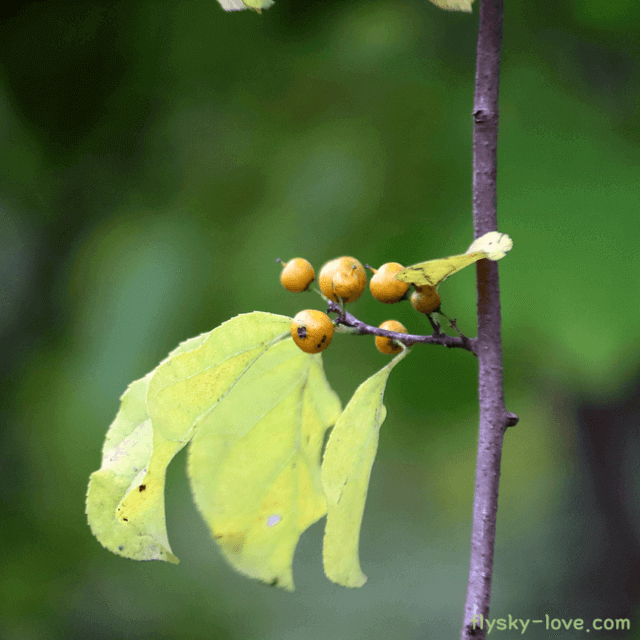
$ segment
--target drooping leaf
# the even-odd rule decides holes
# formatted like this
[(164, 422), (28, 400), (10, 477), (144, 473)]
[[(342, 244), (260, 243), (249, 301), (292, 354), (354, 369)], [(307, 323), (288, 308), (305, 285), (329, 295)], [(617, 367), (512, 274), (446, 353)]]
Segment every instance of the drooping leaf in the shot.
[[(86, 511), (91, 529), (98, 540), (110, 551), (128, 558), (139, 560), (163, 560), (174, 563), (179, 562), (171, 551), (166, 530), (164, 500), (164, 470), (171, 459), (187, 441), (161, 446), (162, 436), (155, 434), (147, 402), (149, 384), (162, 363), (157, 369), (131, 384), (121, 398), (121, 407), (108, 432), (104, 444), (101, 468), (91, 475), (87, 496)], [(203, 334), (184, 342), (171, 352), (165, 362), (180, 354), (199, 347), (209, 334)], [(131, 510), (127, 505), (135, 502), (139, 503), (138, 509)], [(160, 479), (155, 479), (160, 472)]]
[(323, 375), (321, 356), (305, 354), (296, 347), (290, 337), (290, 317), (256, 312), (236, 317), (210, 332), (184, 342), (148, 376), (132, 384), (123, 396), (121, 408), (106, 437), (102, 468), (91, 476), (87, 502), (88, 523), (102, 544), (115, 553), (139, 560), (159, 559), (177, 562), (168, 544), (164, 511), (164, 487), (166, 468), (175, 454), (202, 431), (190, 450), (189, 471), (194, 497), (228, 560), (241, 572), (292, 589), (291, 562), (300, 533), (327, 512), (320, 477), (320, 450), (326, 429), (334, 423), (340, 412), (340, 402)]
[(269, 346), (252, 368), (234, 382), (222, 402), (208, 402), (209, 412), (200, 419), (199, 429), (189, 448), (188, 471), (195, 500), (227, 560), (243, 574), (289, 590), (293, 590), (292, 565), (294, 551), (301, 534), (327, 512), (320, 476), (320, 454), (325, 431), (337, 420), (342, 405), (324, 377), (320, 356), (302, 353), (290, 338)]
[(274, 4), (274, 0), (218, 0), (225, 11), (234, 11), (238, 10), (251, 9), (259, 13), (264, 9), (268, 8)]
[(473, 0), (430, 0), (433, 4), (443, 9), (447, 10), (456, 11), (471, 12)]
[(331, 580), (346, 587), (361, 587), (367, 580), (361, 569), (358, 550), (361, 525), (372, 465), (377, 451), (379, 430), (386, 416), (386, 409), (383, 403), (384, 390), (391, 370), (410, 350), (405, 349), (383, 368), (360, 385), (339, 418), (328, 440), (322, 467), (322, 482), (327, 501), (327, 519), (323, 547), (323, 559), (326, 576)]
[(91, 475), (87, 496), (86, 510), (89, 523), (93, 533), (103, 546), (115, 553), (132, 559), (143, 560), (163, 560), (171, 562), (179, 562), (171, 551), (167, 537), (163, 504), (161, 509), (150, 509), (136, 522), (126, 522), (115, 516), (118, 506), (125, 496), (143, 486), (142, 479), (150, 462), (153, 446), (153, 431), (146, 407), (147, 387), (154, 372), (150, 372), (144, 379), (133, 382), (122, 396), (121, 408), (109, 429), (103, 449), (102, 467)]
[(475, 240), (465, 253), (440, 259), (432, 260), (407, 267), (396, 275), (397, 280), (421, 286), (428, 285), (435, 287), (451, 275), (484, 258), (495, 261), (500, 260), (513, 248), (513, 242), (507, 234), (496, 232), (490, 232)]

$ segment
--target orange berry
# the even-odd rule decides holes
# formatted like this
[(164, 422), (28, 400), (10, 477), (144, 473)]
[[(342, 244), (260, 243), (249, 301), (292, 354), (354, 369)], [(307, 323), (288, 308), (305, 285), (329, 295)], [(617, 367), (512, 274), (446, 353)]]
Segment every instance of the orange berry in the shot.
[(316, 310), (302, 310), (293, 319), (291, 326), (291, 334), (294, 341), (301, 350), (307, 353), (313, 354), (321, 352), (328, 347), (332, 339), (334, 331), (334, 327), (330, 318), (323, 312)]
[(302, 258), (295, 258), (286, 263), (283, 262), (283, 268), (279, 278), (284, 288), (291, 292), (301, 292), (307, 290), (309, 286), (315, 278), (315, 273), (311, 264), (306, 260)]
[(401, 264), (394, 262), (384, 264), (376, 271), (369, 284), (371, 293), (375, 299), (383, 303), (388, 304), (396, 303), (404, 297), (409, 287), (408, 283), (399, 281), (394, 276), (405, 268)]
[[(390, 338), (381, 336), (375, 336), (375, 345), (380, 352), (384, 354), (396, 354), (403, 350), (402, 348), (397, 342)], [(408, 333), (406, 328), (399, 321), (393, 320), (388, 320), (379, 325), (379, 328), (400, 333)]]
[(366, 286), (366, 274), (363, 266), (358, 260), (352, 257), (345, 256), (326, 263), (321, 269), (318, 281), (321, 290), (324, 295), (335, 302), (353, 302), (361, 296)]
[(425, 314), (429, 314), (437, 310), (440, 306), (441, 301), (440, 296), (434, 287), (429, 285), (419, 286), (421, 287), (416, 286), (416, 291), (413, 292), (410, 297), (410, 301), (413, 307), (418, 311)]

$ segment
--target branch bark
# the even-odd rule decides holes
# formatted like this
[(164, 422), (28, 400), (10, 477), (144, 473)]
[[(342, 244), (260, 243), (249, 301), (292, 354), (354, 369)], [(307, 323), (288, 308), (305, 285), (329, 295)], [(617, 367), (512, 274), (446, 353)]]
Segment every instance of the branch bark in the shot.
[[(480, 415), (469, 576), (461, 639), (484, 639), (490, 603), (501, 456), (505, 428), (514, 422), (514, 415), (507, 414), (504, 403), (501, 334), (501, 316), (497, 262), (482, 260), (477, 263), (478, 310), (478, 335), (476, 349), (479, 365), (479, 393)], [(473, 213), (475, 239), (487, 232), (497, 230), (497, 193), (496, 195), (499, 79), (502, 32), (503, 0), (482, 0), (480, 8), (474, 103), (473, 166)]]

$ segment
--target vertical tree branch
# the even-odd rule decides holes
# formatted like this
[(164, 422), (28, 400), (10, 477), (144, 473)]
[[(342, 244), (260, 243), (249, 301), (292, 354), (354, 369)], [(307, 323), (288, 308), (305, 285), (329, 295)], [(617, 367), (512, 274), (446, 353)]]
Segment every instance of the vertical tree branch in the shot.
[[(480, 260), (477, 265), (478, 309), (478, 332), (477, 353), (479, 365), (479, 392), (480, 416), (469, 577), (461, 639), (485, 638), (486, 624), (482, 624), (489, 615), (501, 457), (504, 431), (510, 420), (504, 405), (501, 336), (501, 317), (497, 261)], [(503, 0), (482, 0), (480, 8), (474, 104), (473, 167), (473, 213), (475, 238), (497, 229), (496, 194), (499, 78), (502, 31)]]

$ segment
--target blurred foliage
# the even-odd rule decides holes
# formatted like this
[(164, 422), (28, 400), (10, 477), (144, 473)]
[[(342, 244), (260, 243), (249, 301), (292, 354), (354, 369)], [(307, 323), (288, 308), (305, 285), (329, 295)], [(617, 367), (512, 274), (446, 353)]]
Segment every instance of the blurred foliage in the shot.
[[(128, 382), (145, 374), (182, 340), (211, 329), (237, 313), (260, 310), (293, 315), (303, 307), (323, 308), (313, 293), (292, 295), (280, 288), (275, 257), (305, 256), (316, 266), (345, 253), (375, 266), (391, 259), (408, 264), (463, 251), (471, 240), (471, 119), (478, 7), (472, 15), (445, 12), (421, 0), (331, 2), (280, 0), (267, 12), (225, 14), (215, 0), (191, 2), (45, 2), (5, 5), (0, 26), (0, 322), (2, 358), (0, 637), (9, 640), (189, 638), (406, 638), (457, 637), (466, 589), (477, 419), (476, 366), (469, 353), (419, 347), (393, 372), (386, 391), (387, 420), (383, 426), (363, 523), (361, 557), (369, 582), (361, 590), (343, 590), (323, 578), (320, 553), (322, 521), (301, 538), (294, 567), (297, 592), (287, 595), (235, 575), (216, 551), (190, 499), (181, 455), (168, 468), (167, 520), (180, 566), (126, 561), (100, 548), (85, 522), (84, 497), (89, 473), (99, 467), (101, 442)], [(499, 220), (516, 245), (500, 266), (503, 305), (505, 398), (521, 422), (505, 435), (492, 617), (632, 617), (632, 633), (598, 637), (640, 637), (640, 489), (637, 399), (640, 379), (638, 173), (640, 162), (640, 3), (605, 0), (505, 2), (499, 153)], [(345, 402), (364, 378), (387, 362), (369, 339), (337, 335), (324, 359), (329, 378)], [(474, 334), (474, 278), (471, 268), (442, 284), (443, 306), (467, 333)], [(408, 306), (384, 307), (365, 294), (350, 311), (376, 325), (391, 315), (414, 332), (429, 330)]]

